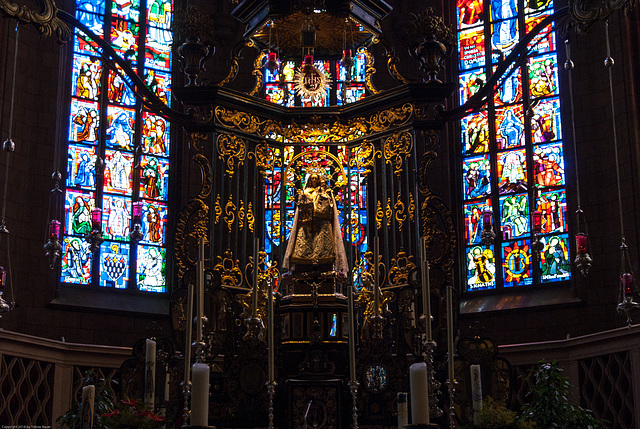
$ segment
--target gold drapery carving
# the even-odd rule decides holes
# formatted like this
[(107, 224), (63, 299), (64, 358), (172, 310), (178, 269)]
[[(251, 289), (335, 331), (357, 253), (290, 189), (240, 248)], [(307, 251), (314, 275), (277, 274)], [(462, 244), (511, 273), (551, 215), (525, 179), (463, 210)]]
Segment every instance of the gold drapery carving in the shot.
[(243, 139), (233, 135), (223, 134), (218, 134), (216, 142), (218, 153), (218, 158), (224, 161), (226, 165), (225, 172), (232, 178), (237, 168), (239, 168), (244, 162), (246, 155), (246, 145)]
[(403, 170), (403, 164), (405, 160), (411, 156), (411, 152), (413, 148), (413, 139), (411, 133), (407, 132), (400, 133), (395, 133), (387, 138), (386, 139), (384, 145), (384, 156), (387, 164), (391, 164), (394, 169), (394, 174), (399, 177)]

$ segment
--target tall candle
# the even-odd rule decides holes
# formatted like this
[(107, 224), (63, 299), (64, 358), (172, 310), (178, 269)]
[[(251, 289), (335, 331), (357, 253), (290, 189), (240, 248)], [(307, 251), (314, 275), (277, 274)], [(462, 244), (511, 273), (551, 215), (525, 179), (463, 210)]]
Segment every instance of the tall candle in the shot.
[(81, 429), (91, 429), (93, 426), (94, 406), (95, 396), (95, 385), (87, 385), (82, 388), (82, 412)]
[(483, 398), (481, 376), (481, 372), (480, 365), (470, 365), (471, 377), (471, 385), (472, 395), (473, 413), (474, 425), (479, 427), (480, 421), (480, 410), (482, 410), (483, 402)]
[(426, 253), (426, 237), (421, 237), (420, 243), (422, 263), (422, 290), (423, 310), (425, 318), (425, 332), (427, 341), (431, 341), (433, 339), (432, 335), (431, 318), (430, 288), (430, 269)]
[(410, 384), (411, 406), (412, 424), (429, 424), (429, 410), (428, 387), (428, 376), (426, 363), (422, 362), (411, 364), (410, 371)]
[(259, 239), (255, 237), (254, 242), (254, 247), (253, 251), (254, 259), (253, 283), (252, 310), (252, 316), (257, 318), (258, 296), (258, 281), (259, 259)]
[(191, 426), (208, 426), (209, 385), (209, 379), (210, 369), (208, 365), (203, 363), (195, 363), (192, 368), (192, 377), (191, 412)]
[(186, 326), (185, 329), (185, 360), (184, 383), (185, 387), (189, 382), (190, 378), (191, 360), (192, 338), (193, 314), (194, 288), (192, 284), (188, 284), (188, 290), (187, 301), (185, 315), (186, 320), (185, 321)]
[(455, 379), (454, 366), (454, 329), (453, 316), (454, 318), (453, 309), (452, 299), (453, 287), (451, 286), (447, 286), (446, 291), (446, 304), (447, 326), (447, 340), (448, 362), (448, 378), (451, 383)]
[(197, 284), (198, 290), (198, 311), (196, 316), (197, 318), (197, 341), (198, 343), (202, 342), (203, 332), (203, 325), (204, 303), (204, 238), (200, 236), (199, 243), (199, 254), (197, 270), (198, 272)]
[(354, 306), (354, 294), (353, 285), (349, 284), (348, 306), (349, 304), (348, 311), (349, 334), (348, 332), (349, 338), (349, 355), (350, 377), (350, 382), (356, 382), (356, 370), (355, 351), (356, 347), (355, 340), (355, 329)]
[(146, 339), (145, 377), (145, 381), (144, 398), (145, 408), (153, 411), (155, 400), (155, 384), (156, 362), (156, 342), (151, 339)]
[(168, 363), (165, 363), (165, 378), (164, 395), (163, 400), (166, 402), (170, 400), (170, 378), (171, 380), (170, 374), (169, 367)]
[(379, 238), (377, 235), (374, 239), (374, 263), (373, 267), (374, 271), (374, 315), (379, 317), (380, 313), (380, 288), (378, 274), (379, 247)]
[(397, 418), (398, 422), (398, 429), (403, 429), (408, 423), (407, 395), (407, 392), (397, 392), (397, 406), (398, 414)]
[(269, 280), (268, 293), (268, 329), (267, 333), (268, 339), (268, 369), (269, 383), (275, 382), (275, 347), (274, 334), (275, 328), (274, 323), (273, 282)]

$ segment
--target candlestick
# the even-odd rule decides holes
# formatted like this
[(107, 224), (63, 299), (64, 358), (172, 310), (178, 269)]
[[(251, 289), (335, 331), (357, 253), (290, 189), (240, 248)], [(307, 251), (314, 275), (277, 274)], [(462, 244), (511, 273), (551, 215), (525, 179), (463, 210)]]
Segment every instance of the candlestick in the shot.
[(93, 426), (94, 406), (95, 396), (95, 385), (88, 385), (83, 387), (82, 392), (82, 410), (81, 429), (91, 429)]
[(426, 363), (422, 362), (411, 364), (410, 371), (410, 384), (411, 406), (412, 424), (429, 424), (429, 410), (428, 387), (428, 375)]
[(348, 333), (349, 337), (349, 344), (348, 342), (349, 350), (350, 381), (352, 383), (357, 382), (356, 375), (356, 364), (355, 357), (356, 353), (355, 334), (354, 304), (354, 292), (353, 287), (350, 283), (349, 287), (348, 304), (348, 317), (349, 329)]
[(203, 331), (203, 324), (204, 302), (204, 238), (200, 236), (199, 241), (199, 255), (197, 267), (198, 275), (197, 281), (198, 295), (198, 311), (196, 316), (197, 318), (197, 334), (196, 339), (198, 343), (202, 343)]
[(253, 281), (252, 312), (252, 317), (257, 317), (258, 297), (258, 281), (259, 259), (259, 239), (255, 237), (254, 242), (254, 247), (253, 251), (254, 259)]
[(380, 295), (379, 282), (378, 271), (379, 249), (379, 238), (377, 235), (374, 239), (374, 263), (373, 267), (374, 271), (374, 314), (376, 317), (380, 316)]
[(155, 402), (155, 384), (156, 362), (156, 342), (151, 339), (146, 339), (145, 375), (145, 381), (144, 400), (145, 408), (149, 410), (153, 410)]
[(185, 322), (186, 326), (185, 333), (185, 360), (184, 383), (185, 387), (189, 383), (190, 379), (191, 357), (191, 342), (192, 338), (193, 314), (194, 288), (192, 284), (188, 284), (188, 289), (187, 301), (186, 310), (186, 318)]
[(473, 408), (473, 412), (474, 426), (480, 426), (480, 412), (482, 409), (483, 396), (482, 391), (481, 372), (480, 365), (470, 365), (471, 377), (472, 398)]
[(192, 377), (191, 414), (191, 426), (208, 426), (209, 385), (209, 379), (210, 369), (208, 365), (203, 363), (195, 363), (192, 368)]
[(408, 425), (408, 420), (407, 397), (407, 392), (397, 392), (397, 406), (398, 414), (397, 418), (398, 422), (398, 429), (401, 429)]
[(452, 300), (453, 286), (447, 286), (446, 291), (446, 305), (447, 327), (447, 340), (448, 362), (448, 376), (450, 383), (455, 379), (454, 366), (454, 339), (453, 312), (453, 298)]
[(268, 371), (269, 383), (275, 382), (275, 350), (274, 332), (275, 328), (274, 323), (273, 282), (269, 280), (268, 285), (268, 317), (268, 329), (267, 333), (268, 337)]
[(430, 270), (429, 263), (427, 259), (426, 244), (426, 237), (421, 237), (420, 244), (422, 264), (422, 291), (423, 311), (425, 318), (425, 328), (426, 340), (430, 342), (433, 338), (432, 336), (431, 317), (430, 288)]

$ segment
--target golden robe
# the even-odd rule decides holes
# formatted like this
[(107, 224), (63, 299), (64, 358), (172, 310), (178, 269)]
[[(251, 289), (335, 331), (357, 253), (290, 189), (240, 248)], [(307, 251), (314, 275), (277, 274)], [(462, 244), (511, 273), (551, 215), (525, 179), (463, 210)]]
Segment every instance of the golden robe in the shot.
[(330, 190), (321, 186), (305, 188), (298, 198), (298, 224), (293, 251), (291, 257), (291, 262), (298, 264), (324, 264), (333, 263), (336, 257), (335, 250), (334, 233), (332, 224), (334, 204)]

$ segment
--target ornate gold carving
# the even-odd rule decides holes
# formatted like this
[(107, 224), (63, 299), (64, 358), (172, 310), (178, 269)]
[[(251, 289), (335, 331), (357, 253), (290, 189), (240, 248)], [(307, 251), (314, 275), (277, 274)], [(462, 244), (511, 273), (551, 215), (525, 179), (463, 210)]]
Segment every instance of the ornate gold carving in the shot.
[(398, 178), (403, 170), (402, 167), (405, 159), (410, 157), (413, 146), (413, 139), (411, 133), (407, 132), (400, 133), (395, 133), (385, 140), (384, 149), (384, 156), (387, 164), (391, 164), (394, 168), (394, 172)]
[(26, 5), (19, 5), (6, 0), (0, 0), (0, 14), (16, 19), (21, 22), (32, 24), (43, 37), (50, 37), (55, 33), (59, 43), (63, 44), (69, 41), (71, 34), (71, 29), (58, 16), (58, 9), (52, 0), (40, 0), (38, 2), (41, 7), (40, 11), (29, 10)]
[(416, 207), (414, 197), (412, 193), (409, 193), (409, 204), (408, 211), (410, 220), (412, 223), (415, 219), (415, 211)]
[(387, 67), (391, 75), (398, 81), (404, 84), (410, 83), (411, 81), (403, 76), (397, 69), (397, 64), (399, 63), (400, 59), (391, 52), (387, 55)]
[(391, 127), (406, 124), (412, 116), (415, 107), (411, 104), (407, 103), (402, 106), (397, 108), (392, 108), (375, 113), (367, 122), (371, 131), (378, 132), (387, 130)]
[(220, 201), (220, 195), (218, 194), (216, 198), (216, 201), (214, 206), (215, 220), (215, 224), (218, 224), (222, 213), (222, 209)]
[(191, 150), (197, 153), (203, 153), (204, 147), (208, 135), (205, 133), (197, 132), (189, 133), (189, 143)]
[(254, 227), (255, 219), (252, 207), (252, 203), (250, 201), (248, 204), (247, 216), (246, 214), (249, 229), (252, 233), (254, 231)]
[[(362, 341), (367, 341), (367, 339), (373, 336), (369, 326), (371, 319), (375, 314), (375, 302), (373, 286), (368, 280), (361, 289), (356, 301), (360, 307), (364, 307), (363, 320), (361, 331), (361, 337)], [(395, 297), (394, 293), (391, 291), (385, 291), (380, 293), (378, 309), (380, 316), (384, 317), (390, 314), (389, 303), (393, 301)]]
[(391, 204), (391, 198), (388, 198), (387, 204), (386, 207), (385, 214), (387, 221), (387, 227), (390, 228), (391, 226), (392, 221), (393, 217), (393, 212)]
[[(334, 155), (328, 152), (320, 150), (312, 150), (299, 153), (292, 158), (284, 173), (285, 183), (285, 187), (291, 186), (294, 183), (303, 183), (306, 178), (306, 174), (314, 172), (319, 174), (326, 179), (331, 188), (335, 191), (348, 183), (348, 180), (341, 161)], [(326, 173), (329, 168), (330, 174)]]
[[(374, 255), (372, 251), (367, 251), (361, 255), (361, 259), (356, 263), (354, 268), (354, 272), (359, 273), (364, 283), (370, 279), (371, 282), (373, 282), (374, 276)], [(382, 288), (386, 280), (386, 265), (382, 261), (382, 255), (378, 255), (378, 269), (380, 273), (379, 278), (379, 284)]]
[(178, 276), (182, 277), (190, 267), (194, 267), (198, 257), (197, 252), (197, 244), (200, 237), (205, 237), (205, 245), (207, 240), (209, 212), (209, 208), (201, 199), (192, 199), (180, 213), (176, 226), (174, 249), (176, 264), (178, 268)]
[(382, 224), (384, 215), (381, 203), (378, 199), (376, 213), (376, 222), (377, 228), (378, 230), (382, 228)]
[(241, 199), (240, 204), (240, 208), (238, 212), (238, 226), (240, 230), (242, 230), (244, 226), (245, 210), (244, 203)]
[(282, 166), (282, 160), (279, 155), (279, 149), (273, 148), (264, 141), (255, 146), (254, 152), (249, 152), (249, 157), (253, 156), (255, 159), (255, 163), (262, 175), (266, 175), (265, 170), (272, 170), (275, 168)]
[(389, 271), (389, 286), (394, 287), (408, 285), (409, 275), (410, 271), (416, 268), (413, 255), (407, 256), (406, 251), (400, 251), (397, 256), (397, 258), (392, 258)]
[(221, 281), (221, 285), (225, 287), (242, 287), (243, 281), (243, 276), (242, 271), (240, 268), (240, 264), (239, 259), (233, 260), (233, 252), (229, 249), (224, 253), (224, 257), (217, 255), (217, 262), (213, 269), (220, 275)]
[(402, 193), (398, 192), (396, 203), (394, 204), (395, 216), (396, 222), (397, 220), (399, 230), (402, 231), (403, 225), (406, 220), (405, 207), (404, 203), (401, 200), (401, 194)]
[(358, 53), (364, 53), (366, 57), (365, 82), (367, 89), (373, 94), (379, 93), (379, 91), (374, 85), (372, 81), (372, 76), (377, 72), (374, 66), (375, 62), (374, 56), (364, 46), (358, 49)]
[(227, 225), (229, 233), (230, 231), (231, 233), (233, 223), (235, 222), (235, 213), (234, 213), (237, 207), (236, 206), (233, 202), (233, 198), (232, 195), (230, 195), (225, 207), (225, 214), (224, 219)]
[(254, 69), (252, 74), (255, 78), (255, 83), (253, 88), (249, 95), (256, 97), (262, 88), (264, 79), (263, 75), (262, 66), (265, 56), (266, 58), (267, 52), (263, 50), (256, 58), (254, 62)]
[(207, 157), (201, 154), (196, 154), (194, 157), (194, 161), (199, 165), (202, 171), (202, 187), (196, 198), (203, 200), (207, 199), (211, 193), (213, 180), (213, 173), (211, 165)]
[(238, 169), (244, 162), (246, 155), (246, 145), (243, 139), (233, 135), (222, 134), (218, 134), (217, 141), (218, 158), (226, 163), (226, 173), (232, 178), (237, 167)]
[(381, 152), (376, 150), (374, 145), (367, 140), (363, 140), (359, 146), (353, 149), (352, 156), (349, 162), (350, 166), (359, 169), (363, 169), (362, 174), (367, 175), (371, 172), (374, 166), (376, 156), (381, 158)]

